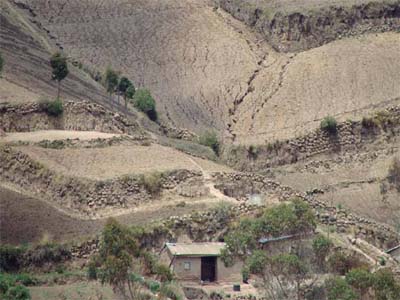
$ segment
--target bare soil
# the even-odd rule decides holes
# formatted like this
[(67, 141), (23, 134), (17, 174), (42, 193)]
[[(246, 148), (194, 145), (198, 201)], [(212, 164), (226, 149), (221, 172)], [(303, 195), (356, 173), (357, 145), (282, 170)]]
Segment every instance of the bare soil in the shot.
[(195, 158), (174, 149), (156, 144), (151, 144), (150, 146), (146, 146), (130, 145), (132, 146), (121, 145), (102, 148), (64, 149), (58, 150), (54, 149), (50, 149), (34, 146), (21, 146), (17, 148), (28, 155), (33, 159), (41, 163), (52, 170), (74, 177), (84, 177), (99, 180), (103, 180), (131, 174), (139, 174), (155, 172), (160, 172), (179, 169), (196, 170), (201, 171), (194, 160), (206, 170), (215, 171), (228, 171), (230, 168), (199, 158)]
[(78, 139), (84, 141), (92, 140), (97, 139), (109, 139), (109, 138), (121, 136), (117, 134), (106, 133), (91, 131), (77, 131), (55, 130), (38, 130), (40, 131), (26, 132), (14, 132), (6, 133), (4, 137), (0, 137), (0, 142), (32, 142), (34, 143), (46, 140), (50, 141), (72, 139)]

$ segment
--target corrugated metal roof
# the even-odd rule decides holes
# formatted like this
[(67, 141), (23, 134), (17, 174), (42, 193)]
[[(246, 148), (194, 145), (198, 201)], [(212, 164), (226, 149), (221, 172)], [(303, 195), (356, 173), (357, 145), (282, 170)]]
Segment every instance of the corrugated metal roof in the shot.
[(197, 256), (220, 256), (222, 250), (226, 245), (225, 243), (213, 242), (209, 242), (205, 243), (166, 243), (167, 248), (173, 256), (192, 256), (190, 257)]

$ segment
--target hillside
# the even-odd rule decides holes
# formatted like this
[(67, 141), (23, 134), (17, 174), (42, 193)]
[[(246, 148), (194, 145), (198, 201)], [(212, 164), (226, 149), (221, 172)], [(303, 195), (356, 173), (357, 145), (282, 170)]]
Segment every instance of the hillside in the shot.
[[(400, 270), (400, 171), (400, 0), (98, 0), (0, 0), (0, 53), (5, 63), (0, 75), (0, 256), (0, 299), (4, 293), (2, 284), (28, 285), (33, 300), (66, 299), (114, 299), (118, 293), (113, 285), (98, 286), (91, 269), (100, 270), (99, 251), (106, 243), (104, 226), (116, 226), (113, 238), (121, 234), (131, 238), (140, 251), (131, 242), (127, 264), (134, 260), (134, 267), (116, 269), (130, 271), (128, 281), (152, 299), (171, 286), (185, 297), (165, 296), (169, 300), (249, 300), (247, 294), (256, 294), (255, 300), (269, 299), (260, 284), (271, 284), (267, 289), (281, 288), (285, 299), (328, 300), (329, 281), (335, 279), (359, 296), (348, 300), (375, 300), (379, 285), (370, 283), (387, 270), (393, 278), (389, 300), (398, 300)], [(243, 291), (232, 292), (232, 282), (207, 282), (212, 276), (206, 280), (177, 280), (168, 272), (180, 270), (161, 265), (161, 249), (168, 243), (226, 243), (227, 247), (215, 260), (240, 261), (243, 268), (232, 269), (229, 275), (237, 275)], [(137, 95), (125, 106), (116, 91), (107, 93), (103, 74), (108, 67), (129, 78), (137, 89), (148, 89), (155, 100), (156, 118), (151, 118), (145, 109), (139, 110)], [(58, 111), (51, 110), (57, 91), (57, 82), (51, 79), (50, 57), (56, 50), (65, 53), (70, 74), (61, 83), (61, 99)], [(345, 278), (351, 270), (372, 274), (364, 295)], [(287, 260), (297, 263), (289, 272), (281, 266)], [(17, 278), (23, 273), (36, 279), (28, 283)], [(263, 262), (252, 261), (263, 251), (268, 259)], [(184, 271), (202, 271), (185, 262)], [(318, 247), (327, 252), (321, 260)], [(255, 269), (271, 264), (271, 270)], [(287, 285), (279, 281), (288, 276)]]
[[(17, 0), (17, 4), (27, 16), (47, 32), (52, 42), (60, 45), (75, 59), (100, 70), (110, 65), (128, 75), (137, 85), (149, 88), (159, 101), (159, 109), (163, 115), (178, 127), (183, 127), (200, 133), (206, 128), (215, 128), (224, 136), (234, 138), (238, 143), (257, 144), (276, 139), (292, 137), (316, 128), (320, 120), (327, 115), (333, 115), (344, 121), (350, 117), (360, 117), (370, 111), (398, 102), (400, 67), (396, 58), (399, 51), (399, 36), (395, 31), (399, 20), (394, 7), (399, 3), (380, 7), (376, 5), (363, 5), (368, 1), (354, 1), (359, 5), (375, 8), (390, 17), (365, 13), (365, 19), (356, 20), (354, 26), (366, 20), (382, 18), (389, 25), (372, 34), (366, 29), (361, 34), (323, 38), (323, 43), (340, 38), (342, 39), (317, 48), (307, 42), (306, 51), (290, 54), (276, 52), (265, 40), (264, 35), (256, 32), (223, 11), (223, 7), (240, 19), (245, 19), (245, 12), (238, 17), (234, 10), (252, 1), (238, 3), (234, 1), (221, 1), (219, 10), (207, 5), (207, 1), (140, 1), (132, 5), (123, 1), (103, 1), (99, 3), (88, 1), (70, 1), (64, 6), (62, 1), (29, 1)], [(312, 10), (316, 15), (329, 10), (329, 3), (325, 1), (306, 2), (306, 7), (287, 1), (274, 3), (276, 9), (291, 12)], [(344, 13), (355, 9), (346, 1), (341, 18), (350, 22), (352, 15)], [(284, 37), (289, 29), (283, 26), (276, 29)], [(317, 32), (310, 32), (310, 36), (322, 36)], [(332, 17), (329, 23), (340, 22)], [(375, 25), (364, 25), (374, 30)], [(339, 30), (334, 27), (330, 30), (335, 33)], [(335, 5), (340, 6), (344, 3), (339, 1)]]

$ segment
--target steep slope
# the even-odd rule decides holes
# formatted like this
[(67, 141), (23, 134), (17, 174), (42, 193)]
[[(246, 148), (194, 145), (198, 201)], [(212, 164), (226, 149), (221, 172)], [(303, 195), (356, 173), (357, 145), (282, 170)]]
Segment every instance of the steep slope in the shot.
[[(140, 86), (148, 87), (156, 97), (159, 111), (178, 127), (188, 128), (199, 133), (210, 127), (239, 143), (258, 144), (280, 138), (292, 137), (316, 128), (323, 117), (330, 114), (344, 120), (350, 116), (360, 116), (372, 109), (380, 108), (392, 102), (397, 102), (400, 95), (400, 64), (397, 58), (400, 50), (400, 34), (395, 32), (372, 34), (367, 32), (394, 31), (399, 21), (398, 14), (399, 5), (395, 0), (386, 6), (382, 4), (371, 4), (366, 0), (349, 2), (335, 1), (336, 9), (332, 11), (330, 2), (322, 0), (314, 1), (257, 2), (275, 4), (275, 9), (294, 14), (306, 11), (317, 17), (303, 22), (318, 23), (318, 15), (332, 25), (327, 32), (332, 34), (314, 43), (307, 38), (301, 43), (307, 46), (299, 49), (308, 49), (342, 37), (341, 30), (349, 33), (347, 38), (296, 54), (277, 53), (267, 42), (284, 44), (285, 37), (295, 42), (296, 36), (290, 33), (303, 23), (296, 19), (276, 23), (276, 30), (280, 38), (272, 41), (262, 33), (256, 33), (221, 9), (210, 6), (207, 0), (128, 1), (116, 0), (94, 1), (75, 1), (15, 0), (19, 7), (24, 7), (30, 18), (47, 31), (50, 37), (76, 59), (101, 70), (110, 65), (128, 75)], [(247, 17), (243, 5), (255, 3), (248, 1), (220, 1), (222, 6), (238, 18), (237, 12)], [(359, 31), (346, 30), (335, 25), (342, 22), (349, 23), (352, 19), (364, 29)], [(321, 36), (317, 31), (310, 31), (309, 36)], [(244, 17), (242, 19), (250, 25), (255, 25)], [(360, 9), (355, 9), (351, 4), (359, 5)]]

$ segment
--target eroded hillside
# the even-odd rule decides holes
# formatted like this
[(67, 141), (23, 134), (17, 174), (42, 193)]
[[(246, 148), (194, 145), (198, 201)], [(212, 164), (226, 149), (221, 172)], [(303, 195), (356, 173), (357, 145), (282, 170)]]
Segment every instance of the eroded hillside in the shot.
[[(225, 8), (235, 16), (252, 25), (251, 16), (245, 15), (255, 12), (244, 10), (243, 6), (254, 8), (252, 1), (221, 1), (222, 8), (215, 8), (206, 1), (116, 1), (52, 1), (36, 0), (32, 1), (18, 0), (13, 2), (25, 12), (28, 18), (39, 24), (47, 33), (53, 42), (58, 44), (77, 60), (101, 70), (110, 65), (128, 75), (138, 85), (150, 88), (157, 99), (159, 109), (172, 124), (199, 132), (211, 127), (239, 143), (258, 144), (276, 139), (292, 137), (317, 127), (321, 119), (327, 115), (333, 115), (343, 121), (350, 117), (361, 116), (368, 112), (397, 102), (400, 95), (400, 67), (398, 57), (400, 50), (400, 36), (395, 31), (399, 22), (398, 9), (399, 5), (396, 1), (383, 5), (368, 4), (368, 1), (354, 1), (358, 8), (342, 1), (335, 2), (336, 11), (328, 9), (331, 4), (325, 1), (305, 2), (301, 4), (290, 2), (271, 2), (274, 9), (298, 15), (305, 11), (320, 17), (302, 20), (275, 22), (278, 37), (274, 43), (263, 34), (249, 28), (222, 10)], [(299, 41), (305, 50), (339, 38), (343, 38), (317, 48), (294, 54), (277, 53), (268, 43), (277, 48), (276, 43)], [(308, 37), (303, 39), (303, 30), (298, 35), (290, 33), (301, 25), (323, 23), (323, 19), (332, 26), (324, 25), (316, 31), (307, 31)], [(347, 29), (353, 23), (364, 30)], [(264, 3), (258, 11), (262, 11), (269, 2)], [(327, 36), (317, 31), (323, 29), (327, 32)], [(341, 31), (350, 33), (341, 35)]]

